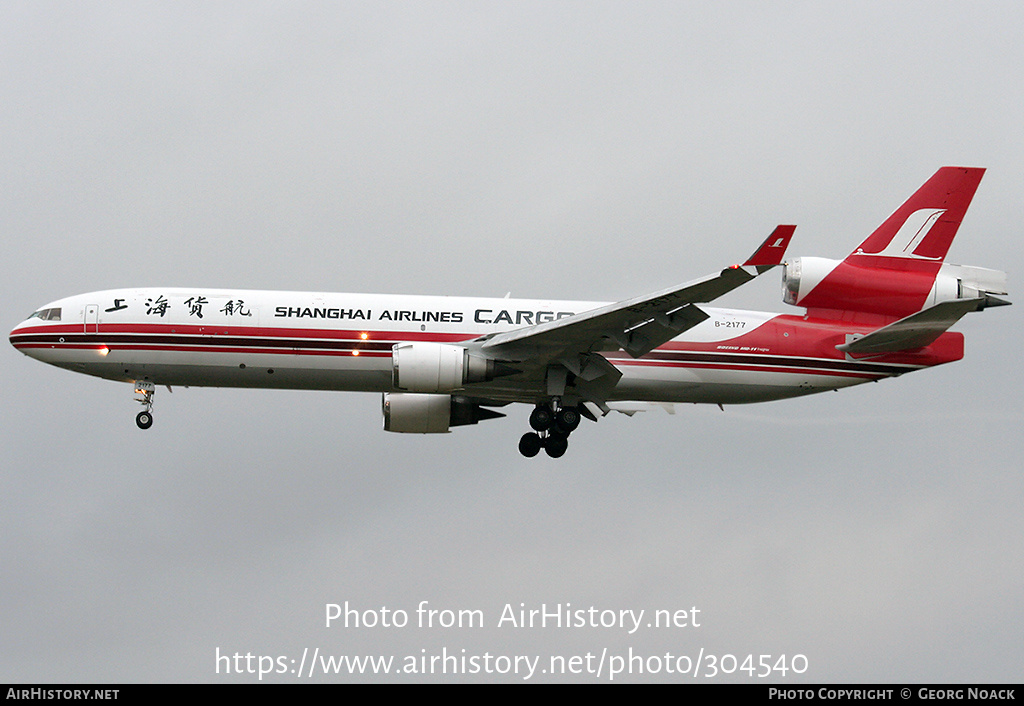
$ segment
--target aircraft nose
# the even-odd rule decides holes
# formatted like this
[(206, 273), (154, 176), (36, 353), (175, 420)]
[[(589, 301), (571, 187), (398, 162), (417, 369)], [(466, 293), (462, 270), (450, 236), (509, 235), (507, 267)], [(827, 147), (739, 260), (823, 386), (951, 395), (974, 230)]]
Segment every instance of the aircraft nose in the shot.
[(52, 320), (59, 321), (61, 308), (50, 304), (49, 308), (38, 309), (25, 319), (16, 325), (10, 332), (8, 337), (11, 345), (25, 354), (31, 356), (36, 347), (32, 345), (34, 335), (40, 332), (37, 328), (41, 323)]
[(17, 336), (18, 326), (9, 333), (9, 341), (12, 346), (17, 350), (24, 352), (18, 345)]
[(24, 336), (21, 332), (27, 325), (30, 319), (26, 319), (17, 324), (9, 333), (9, 341), (12, 346), (24, 353), (26, 351), (19, 346), (19, 341), (23, 340)]

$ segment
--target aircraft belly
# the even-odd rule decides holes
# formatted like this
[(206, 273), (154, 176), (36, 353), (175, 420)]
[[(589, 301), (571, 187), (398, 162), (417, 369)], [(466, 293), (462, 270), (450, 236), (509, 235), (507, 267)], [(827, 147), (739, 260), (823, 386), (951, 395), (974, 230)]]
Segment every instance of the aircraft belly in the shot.
[[(392, 359), (389, 351), (364, 351), (361, 356), (346, 352), (285, 349), (278, 352), (169, 350), (156, 346), (125, 348), (71, 344), (33, 348), (33, 357), (67, 369), (118, 381), (149, 380), (159, 385), (297, 389), (384, 392), (392, 391)], [(734, 404), (776, 400), (845, 387), (887, 375), (857, 370), (857, 363), (776, 356), (753, 359), (748, 356), (685, 359), (686, 353), (675, 351), (678, 359), (657, 360), (610, 356), (610, 361), (624, 373), (606, 400), (647, 400), (660, 402)], [(456, 393), (497, 400), (532, 403), (541, 400), (547, 391), (540, 378), (514, 376), (474, 385)]]
[(388, 391), (391, 387), (391, 371), (357, 370), (338, 370), (292, 367), (267, 367), (240, 369), (233, 367), (191, 364), (187, 365), (145, 365), (133, 371), (133, 380), (142, 379), (151, 380), (160, 384), (206, 387), (262, 388), (375, 392)]
[(870, 381), (868, 377), (840, 376), (802, 371), (735, 370), (689, 367), (624, 366), (624, 374), (615, 389), (612, 400), (647, 400), (659, 402), (728, 404), (751, 403), (783, 399), (837, 389)]
[[(736, 404), (778, 400), (842, 388), (870, 381), (882, 376), (843, 371), (838, 374), (827, 374), (794, 366), (793, 370), (758, 370), (700, 367), (643, 365), (639, 361), (629, 364), (620, 360), (615, 362), (623, 374), (606, 401), (628, 401), (645, 400), (654, 402), (683, 403)], [(462, 393), (476, 397), (505, 401), (532, 403), (542, 400), (546, 394), (544, 384), (538, 380), (508, 378), (470, 386)]]
[(148, 380), (159, 385), (213, 387), (266, 388), (381, 392), (391, 390), (391, 358), (345, 356), (343, 366), (337, 357), (306, 356), (291, 354), (255, 354), (243, 355), (216, 353), (165, 351), (111, 351), (104, 356), (94, 350), (77, 351), (72, 357), (64, 350), (59, 361), (53, 363), (74, 371), (120, 381)]

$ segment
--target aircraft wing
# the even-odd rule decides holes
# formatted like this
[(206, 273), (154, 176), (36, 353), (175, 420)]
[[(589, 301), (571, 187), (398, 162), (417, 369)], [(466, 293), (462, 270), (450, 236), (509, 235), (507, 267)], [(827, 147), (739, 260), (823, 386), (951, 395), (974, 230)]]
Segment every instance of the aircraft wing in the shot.
[(544, 323), (483, 337), (474, 341), (483, 353), (496, 359), (523, 363), (532, 368), (559, 364), (579, 378), (588, 381), (603, 377), (613, 386), (622, 374), (596, 352), (622, 349), (634, 357), (640, 357), (709, 317), (696, 304), (709, 302), (750, 281), (760, 274), (780, 264), (796, 226), (779, 225), (743, 265), (734, 265), (719, 272), (681, 285)]

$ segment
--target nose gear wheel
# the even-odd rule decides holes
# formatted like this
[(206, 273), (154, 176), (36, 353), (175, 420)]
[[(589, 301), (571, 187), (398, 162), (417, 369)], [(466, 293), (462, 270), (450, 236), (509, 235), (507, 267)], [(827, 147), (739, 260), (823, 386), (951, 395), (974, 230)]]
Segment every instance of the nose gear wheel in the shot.
[(140, 396), (135, 398), (145, 409), (136, 416), (136, 423), (139, 428), (144, 430), (150, 428), (153, 423), (153, 417), (152, 413), (153, 399), (155, 392), (155, 387), (154, 383), (145, 381), (136, 381), (134, 390), (135, 394)]

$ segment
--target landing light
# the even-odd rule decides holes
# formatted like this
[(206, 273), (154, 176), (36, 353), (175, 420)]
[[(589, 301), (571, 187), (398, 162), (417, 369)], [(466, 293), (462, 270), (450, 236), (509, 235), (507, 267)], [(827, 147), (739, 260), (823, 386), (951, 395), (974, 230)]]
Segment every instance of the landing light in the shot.
[(353, 350), (352, 353), (353, 356), (359, 356), (360, 354), (359, 350)]
[(107, 356), (110, 351), (109, 347), (104, 346), (98, 349), (98, 353), (102, 356)]
[(368, 334), (367, 332), (364, 332), (360, 333), (360, 338), (363, 340), (367, 340), (368, 338)]

